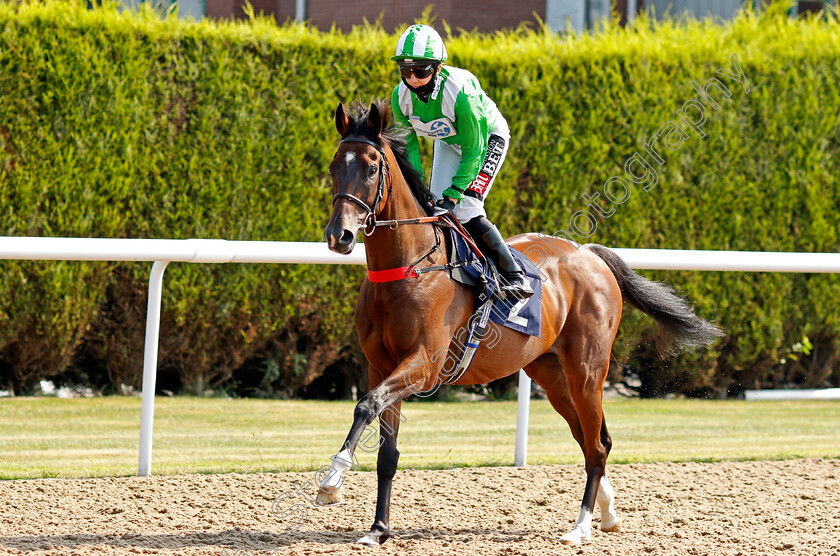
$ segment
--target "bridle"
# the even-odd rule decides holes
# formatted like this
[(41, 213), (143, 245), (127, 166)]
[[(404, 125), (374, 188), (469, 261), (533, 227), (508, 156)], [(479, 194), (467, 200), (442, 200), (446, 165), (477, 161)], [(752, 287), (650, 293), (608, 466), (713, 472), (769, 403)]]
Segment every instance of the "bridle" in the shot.
[(347, 137), (342, 140), (341, 143), (355, 142), (368, 144), (377, 149), (381, 156), (382, 162), (379, 167), (379, 177), (376, 196), (372, 206), (370, 206), (364, 201), (358, 197), (349, 193), (343, 192), (336, 193), (332, 199), (333, 207), (339, 199), (345, 198), (357, 204), (365, 211), (366, 215), (364, 220), (365, 234), (367, 236), (371, 235), (375, 230), (376, 226), (381, 224), (376, 221), (376, 215), (379, 211), (379, 205), (385, 196), (385, 183), (388, 182), (388, 196), (390, 199), (392, 188), (392, 181), (389, 165), (385, 154), (384, 147), (364, 137)]
[[(366, 213), (364, 221), (364, 232), (366, 236), (372, 235), (377, 227), (387, 226), (391, 229), (395, 229), (401, 225), (414, 224), (431, 224), (439, 221), (440, 217), (436, 216), (397, 220), (388, 220), (376, 221), (376, 215), (381, 211), (379, 205), (386, 203), (391, 196), (393, 182), (388, 161), (383, 146), (363, 137), (346, 137), (340, 143), (355, 142), (371, 145), (380, 153), (382, 161), (379, 168), (379, 177), (376, 195), (372, 207), (357, 196), (344, 192), (336, 193), (332, 199), (333, 207), (339, 199), (346, 199), (360, 206)], [(386, 193), (386, 181), (387, 183), (387, 196)]]
[[(460, 223), (450, 214), (443, 216), (430, 216), (407, 219), (377, 221), (376, 216), (380, 211), (380, 203), (385, 204), (391, 196), (393, 180), (383, 146), (363, 137), (345, 137), (340, 143), (355, 142), (371, 145), (380, 153), (382, 161), (379, 168), (379, 177), (376, 196), (372, 206), (356, 196), (342, 191), (333, 195), (332, 202), (333, 207), (338, 200), (346, 199), (358, 205), (365, 211), (364, 228), (365, 236), (371, 236), (375, 231), (377, 227), (388, 226), (393, 231), (402, 225), (421, 224), (435, 224), (435, 244), (430, 250), (409, 266), (383, 271), (368, 271), (370, 280), (377, 282), (398, 280), (412, 276), (416, 277), (425, 272), (444, 270), (461, 265), (461, 263), (453, 263), (417, 269), (417, 265), (436, 250), (440, 250), (441, 244), (441, 239), (438, 227), (443, 226), (451, 228), (465, 239), (467, 243), (480, 258), (484, 256)], [(386, 196), (386, 183), (388, 183)]]

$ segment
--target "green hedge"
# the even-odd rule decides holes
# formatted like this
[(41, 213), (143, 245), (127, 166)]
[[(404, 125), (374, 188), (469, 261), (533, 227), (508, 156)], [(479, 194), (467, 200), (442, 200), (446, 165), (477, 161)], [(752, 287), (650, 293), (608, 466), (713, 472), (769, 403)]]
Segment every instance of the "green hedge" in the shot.
[[(107, 6), (88, 11), (83, 3), (49, 2), (0, 3), (0, 231), (1, 235), (319, 241), (330, 210), (326, 168), (337, 144), (331, 116), (337, 102), (386, 97), (398, 78), (388, 55), (398, 35), (368, 25), (344, 34), (256, 18), (246, 22), (185, 22), (147, 10), (134, 13)], [(467, 33), (446, 40), (452, 64), (472, 70), (506, 115), (512, 130), (511, 150), (487, 206), (504, 233), (568, 230), (572, 215), (587, 208), (582, 195), (600, 192), (600, 210), (614, 215), (597, 218), (597, 230), (585, 240), (620, 247), (838, 252), (840, 35), (835, 19), (787, 19), (777, 5), (760, 16), (746, 12), (729, 23), (639, 20), (631, 30), (611, 26), (594, 35), (559, 37), (541, 28), (483, 35)], [(366, 375), (352, 325), (352, 308), (364, 269), (352, 267), (172, 264), (166, 273), (160, 361), (162, 386), (194, 391), (254, 382), (257, 394), (292, 395), (328, 369), (349, 384), (363, 383)], [(840, 383), (840, 285), (836, 276), (738, 273), (660, 272), (644, 274), (675, 284), (696, 303), (699, 314), (723, 324), (729, 335), (715, 350), (662, 362), (653, 357), (651, 320), (628, 310), (616, 348), (617, 357), (643, 378), (647, 395), (669, 392), (722, 394), (757, 385)], [(70, 372), (102, 384), (139, 386), (149, 264), (0, 261), (0, 385), (25, 391), (39, 379)], [(733, 95), (708, 111), (702, 139), (692, 132), (679, 149), (659, 148), (664, 164), (656, 166), (642, 146), (690, 100), (700, 97), (690, 84), (713, 77), (726, 84)], [(637, 151), (656, 167), (659, 183), (647, 192), (636, 183), (627, 202), (617, 205), (604, 201), (603, 182), (624, 174), (625, 162)], [(735, 54), (746, 77), (750, 93), (716, 70), (732, 70)]]

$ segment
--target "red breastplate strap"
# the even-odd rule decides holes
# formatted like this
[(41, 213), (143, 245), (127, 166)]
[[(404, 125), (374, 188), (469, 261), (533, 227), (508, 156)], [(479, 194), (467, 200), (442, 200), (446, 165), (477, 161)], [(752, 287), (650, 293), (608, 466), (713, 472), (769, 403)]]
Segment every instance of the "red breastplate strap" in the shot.
[(405, 266), (396, 268), (378, 271), (368, 270), (368, 277), (371, 282), (378, 283), (396, 281), (411, 277), (419, 277), (419, 275), (415, 272), (414, 267)]

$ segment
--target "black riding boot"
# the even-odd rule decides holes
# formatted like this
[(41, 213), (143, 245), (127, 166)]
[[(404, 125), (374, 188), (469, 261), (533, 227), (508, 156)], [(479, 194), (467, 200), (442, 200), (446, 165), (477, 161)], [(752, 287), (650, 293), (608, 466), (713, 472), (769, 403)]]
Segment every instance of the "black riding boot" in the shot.
[(491, 259), (501, 274), (500, 287), (503, 297), (512, 297), (523, 299), (533, 296), (534, 292), (520, 267), (512, 255), (500, 232), (486, 217), (477, 217), (464, 224), (465, 227), (476, 240), (478, 247), (482, 250), (483, 254)]

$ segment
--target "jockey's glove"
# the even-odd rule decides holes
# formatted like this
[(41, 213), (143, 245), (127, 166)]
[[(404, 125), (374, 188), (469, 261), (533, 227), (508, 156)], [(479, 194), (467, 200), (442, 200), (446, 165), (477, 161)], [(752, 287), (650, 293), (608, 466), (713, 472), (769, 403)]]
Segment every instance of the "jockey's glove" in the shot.
[(433, 216), (443, 216), (449, 213), (454, 209), (456, 205), (452, 200), (447, 197), (444, 197), (436, 203), (434, 209)]

